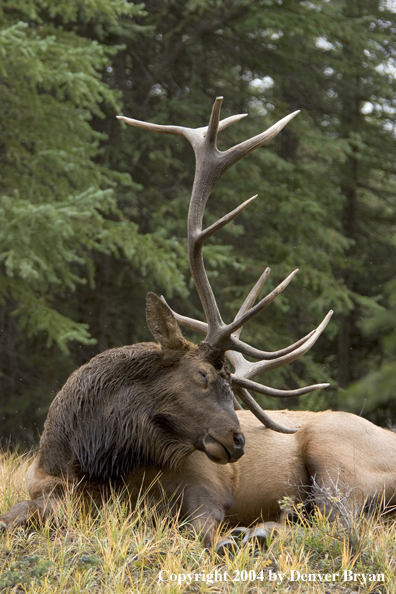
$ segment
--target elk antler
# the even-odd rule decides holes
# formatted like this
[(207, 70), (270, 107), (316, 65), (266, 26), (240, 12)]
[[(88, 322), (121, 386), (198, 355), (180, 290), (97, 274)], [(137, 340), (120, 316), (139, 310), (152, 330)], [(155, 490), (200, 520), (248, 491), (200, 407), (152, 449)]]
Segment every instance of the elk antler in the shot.
[[(269, 269), (266, 269), (240, 309), (232, 323), (226, 325), (221, 317), (204, 265), (203, 256), (203, 246), (207, 239), (233, 219), (258, 196), (250, 198), (206, 229), (202, 228), (204, 211), (208, 199), (217, 182), (225, 171), (243, 157), (255, 149), (265, 144), (280, 132), (287, 123), (300, 112), (296, 111), (285, 117), (264, 132), (236, 145), (225, 151), (219, 151), (216, 146), (217, 134), (231, 124), (243, 118), (248, 114), (235, 115), (220, 121), (221, 96), (215, 100), (208, 126), (195, 129), (180, 126), (158, 125), (121, 116), (116, 117), (130, 125), (160, 133), (185, 136), (192, 145), (195, 154), (196, 168), (188, 215), (188, 237), (190, 269), (205, 313), (207, 323), (201, 322), (173, 313), (179, 323), (207, 335), (202, 344), (226, 352), (229, 359), (236, 369), (232, 377), (232, 382), (242, 399), (257, 417), (263, 420), (263, 413), (247, 391), (246, 388), (277, 397), (294, 396), (324, 387), (329, 384), (321, 384), (291, 391), (275, 390), (254, 382), (250, 378), (259, 373), (278, 367), (296, 359), (307, 351), (315, 342), (327, 323), (330, 313), (318, 328), (291, 346), (276, 352), (261, 351), (241, 341), (239, 336), (244, 324), (273, 301), (277, 295), (283, 291), (298, 271), (293, 272), (268, 295), (253, 307), (253, 305), (269, 274)], [(259, 360), (255, 363), (251, 363), (245, 359), (243, 354)], [(272, 428), (276, 426), (286, 432), (295, 431), (282, 428), (271, 420)]]

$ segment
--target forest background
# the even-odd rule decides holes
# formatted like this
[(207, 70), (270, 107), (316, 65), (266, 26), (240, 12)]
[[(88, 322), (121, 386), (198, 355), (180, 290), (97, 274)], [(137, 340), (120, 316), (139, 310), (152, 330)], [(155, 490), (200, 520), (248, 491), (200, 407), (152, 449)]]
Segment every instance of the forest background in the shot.
[[(199, 127), (207, 124), (214, 97), (224, 95), (222, 117), (247, 112), (250, 116), (220, 135), (220, 149), (260, 132), (296, 108), (302, 111), (272, 143), (247, 157), (224, 176), (208, 204), (206, 219), (209, 224), (257, 192), (260, 197), (232, 224), (212, 239), (205, 252), (210, 277), (225, 320), (230, 318), (266, 265), (273, 269), (265, 290), (270, 290), (296, 266), (301, 270), (284, 294), (244, 330), (245, 338), (266, 351), (280, 349), (312, 330), (330, 308), (336, 311), (324, 335), (304, 358), (261, 379), (276, 388), (291, 388), (329, 380), (331, 388), (281, 405), (314, 409), (333, 408), (353, 411), (381, 424), (395, 423), (396, 341), (396, 96), (396, 8), (393, 2), (370, 0), (153, 0), (140, 5), (121, 0), (2, 0), (0, 9), (0, 436), (28, 447), (37, 442), (50, 402), (70, 372), (105, 348), (151, 339), (144, 318), (146, 291), (164, 294), (175, 310), (195, 318), (203, 315), (187, 268), (186, 219), (194, 168), (193, 152), (186, 141), (126, 127), (115, 118), (116, 113), (151, 122)], [(267, 408), (279, 407), (279, 402), (258, 395), (259, 403)]]

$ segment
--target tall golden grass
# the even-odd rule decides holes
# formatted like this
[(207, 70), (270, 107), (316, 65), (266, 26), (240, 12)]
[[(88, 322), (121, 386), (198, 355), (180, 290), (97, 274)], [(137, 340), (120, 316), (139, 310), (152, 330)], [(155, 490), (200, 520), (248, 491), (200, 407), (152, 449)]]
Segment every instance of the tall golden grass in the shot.
[[(396, 594), (396, 524), (381, 517), (359, 518), (346, 530), (345, 523), (335, 522), (331, 524), (318, 512), (308, 521), (301, 517), (302, 523), (272, 540), (267, 549), (256, 549), (251, 545), (240, 547), (236, 553), (221, 557), (203, 547), (200, 537), (178, 520), (159, 515), (156, 510), (144, 504), (132, 512), (122, 499), (116, 496), (94, 514), (83, 513), (75, 496), (71, 493), (61, 506), (58, 522), (0, 533), (0, 592), (30, 593), (35, 594), (95, 593), (124, 594), (209, 592), (213, 594), (277, 592), (310, 593), (349, 593), (354, 592)], [(0, 510), (4, 511), (27, 495), (24, 490), (24, 478), (31, 456), (3, 452), (0, 458)]]

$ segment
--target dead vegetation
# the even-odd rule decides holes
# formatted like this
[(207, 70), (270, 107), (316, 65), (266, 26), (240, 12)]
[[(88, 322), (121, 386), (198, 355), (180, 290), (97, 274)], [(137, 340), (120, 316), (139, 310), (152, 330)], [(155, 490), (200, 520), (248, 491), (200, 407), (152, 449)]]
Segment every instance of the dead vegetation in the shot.
[[(250, 545), (241, 548), (234, 554), (222, 558), (203, 548), (199, 535), (194, 534), (186, 524), (178, 524), (176, 520), (161, 516), (152, 508), (144, 507), (131, 511), (121, 497), (114, 497), (110, 504), (92, 514), (82, 514), (78, 501), (72, 493), (62, 504), (59, 522), (0, 534), (0, 592), (43, 594), (72, 593), (174, 593), (210, 592), (214, 594), (276, 592), (348, 593), (355, 592), (385, 594), (396, 593), (394, 576), (396, 569), (396, 525), (380, 515), (342, 517), (343, 501), (332, 501), (337, 507), (339, 518), (331, 523), (317, 510), (308, 518), (300, 507), (293, 509), (300, 522), (270, 542), (267, 549), (255, 549)], [(0, 509), (6, 509), (25, 495), (23, 483), (30, 457), (4, 452), (1, 457), (0, 472)]]

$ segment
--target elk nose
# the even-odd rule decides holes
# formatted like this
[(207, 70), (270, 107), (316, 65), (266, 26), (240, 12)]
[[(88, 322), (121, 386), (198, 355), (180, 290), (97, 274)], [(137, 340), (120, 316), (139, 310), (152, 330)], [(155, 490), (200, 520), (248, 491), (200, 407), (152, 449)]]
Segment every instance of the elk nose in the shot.
[(241, 447), (243, 450), (245, 443), (245, 439), (243, 434), (241, 433), (235, 433), (233, 439), (235, 447), (240, 449)]
[(233, 439), (234, 446), (234, 450), (230, 455), (230, 462), (232, 462), (238, 460), (244, 453), (245, 439), (243, 433), (235, 433)]

